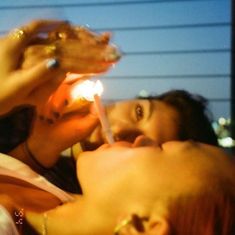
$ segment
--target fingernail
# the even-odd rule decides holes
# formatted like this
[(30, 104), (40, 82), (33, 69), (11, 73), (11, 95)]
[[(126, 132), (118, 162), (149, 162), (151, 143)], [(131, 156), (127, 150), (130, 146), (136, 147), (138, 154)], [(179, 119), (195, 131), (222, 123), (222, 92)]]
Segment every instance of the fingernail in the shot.
[(42, 122), (44, 120), (44, 116), (40, 115), (39, 118)]
[(60, 113), (56, 112), (53, 112), (54, 117), (57, 119), (60, 117)]
[(66, 24), (70, 25), (72, 23), (68, 20), (64, 20), (63, 23)]
[(48, 69), (51, 69), (59, 67), (59, 63), (58, 60), (53, 58), (54, 59), (49, 59), (47, 60), (47, 64), (46, 65)]
[(46, 119), (47, 123), (49, 124), (53, 124), (55, 122), (51, 119)]
[(67, 99), (65, 99), (64, 102), (64, 106), (67, 106), (69, 103)]

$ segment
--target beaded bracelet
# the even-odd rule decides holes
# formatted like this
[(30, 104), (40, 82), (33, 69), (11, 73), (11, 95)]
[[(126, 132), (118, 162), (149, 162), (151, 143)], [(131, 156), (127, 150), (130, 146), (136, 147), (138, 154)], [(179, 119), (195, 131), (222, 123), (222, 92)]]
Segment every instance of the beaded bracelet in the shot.
[(33, 165), (32, 167), (36, 170), (40, 172), (44, 172), (48, 170), (48, 169), (41, 164), (36, 158), (30, 150), (28, 144), (26, 140), (22, 145), (25, 153), (28, 155), (31, 160)]

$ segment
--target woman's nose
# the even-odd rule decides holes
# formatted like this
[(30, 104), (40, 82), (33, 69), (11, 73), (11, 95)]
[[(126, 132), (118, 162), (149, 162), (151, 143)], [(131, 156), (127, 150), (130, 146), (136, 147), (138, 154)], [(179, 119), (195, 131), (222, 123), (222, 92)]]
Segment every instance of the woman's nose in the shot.
[(118, 132), (117, 130), (112, 133), (114, 133), (114, 137), (115, 141), (126, 141), (132, 143), (134, 143), (135, 139), (139, 136), (143, 134), (140, 131), (136, 130), (120, 129)]
[(132, 147), (136, 147), (151, 146), (156, 146), (160, 145), (150, 138), (143, 135), (138, 135), (140, 136), (136, 137), (135, 141), (133, 142)]

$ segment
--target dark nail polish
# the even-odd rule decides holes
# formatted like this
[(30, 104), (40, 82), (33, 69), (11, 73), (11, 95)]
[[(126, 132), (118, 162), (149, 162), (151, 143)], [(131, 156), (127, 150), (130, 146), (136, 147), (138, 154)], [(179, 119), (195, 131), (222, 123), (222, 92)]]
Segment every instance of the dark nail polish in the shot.
[(39, 119), (42, 121), (45, 119), (44, 116), (40, 115), (39, 114)]
[(60, 117), (60, 113), (56, 112), (53, 112), (54, 117), (57, 119)]
[(66, 24), (70, 25), (70, 21), (68, 20), (64, 20), (63, 23)]
[(64, 104), (66, 107), (69, 103), (67, 99), (64, 100)]
[(53, 124), (55, 122), (51, 119), (46, 119), (47, 123), (49, 124)]
[(53, 58), (54, 59), (50, 59), (48, 60), (46, 65), (48, 69), (51, 69), (59, 67), (59, 61), (58, 60)]

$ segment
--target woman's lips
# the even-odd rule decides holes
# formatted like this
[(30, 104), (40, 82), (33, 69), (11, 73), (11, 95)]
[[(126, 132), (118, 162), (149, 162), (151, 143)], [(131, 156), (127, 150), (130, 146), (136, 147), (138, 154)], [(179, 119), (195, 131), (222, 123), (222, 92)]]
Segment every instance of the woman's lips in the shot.
[(88, 138), (83, 141), (81, 141), (81, 145), (83, 150), (86, 151), (94, 150), (98, 148), (101, 145), (105, 143), (104, 138), (102, 131), (102, 129), (100, 125), (95, 128), (95, 129)]

